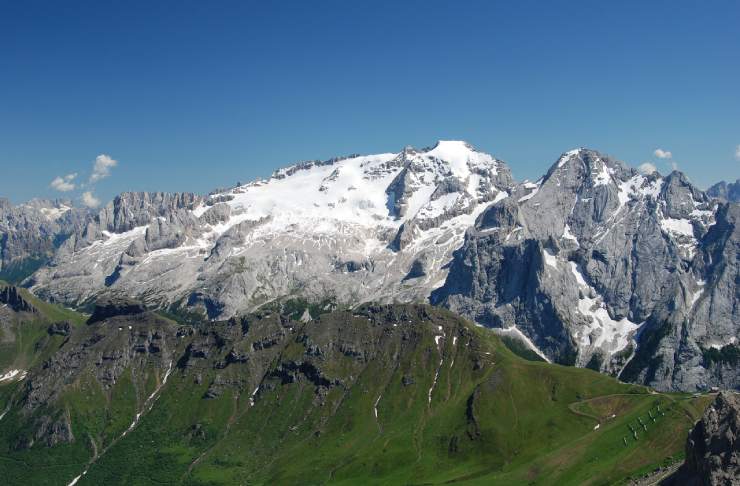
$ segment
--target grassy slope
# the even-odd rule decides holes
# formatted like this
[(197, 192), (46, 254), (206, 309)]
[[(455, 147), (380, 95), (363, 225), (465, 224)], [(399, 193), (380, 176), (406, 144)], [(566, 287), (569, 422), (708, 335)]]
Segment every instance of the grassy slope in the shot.
[[(85, 316), (71, 310), (47, 303), (37, 298), (25, 289), (20, 289), (22, 296), (40, 311), (36, 314), (22, 313), (8, 321), (0, 323), (0, 374), (13, 369), (27, 370), (40, 363), (47, 358), (65, 341), (63, 336), (51, 336), (46, 332), (50, 323), (67, 320), (75, 327), (85, 322)], [(4, 409), (10, 385), (0, 386), (0, 413)], [(0, 289), (5, 288), (8, 284), (0, 279)]]
[[(427, 346), (418, 348), (399, 369), (389, 370), (369, 365), (352, 388), (344, 392), (334, 389), (325, 407), (311, 408), (314, 392), (311, 386), (292, 384), (261, 393), (254, 407), (249, 407), (247, 398), (228, 394), (203, 410), (202, 391), (184, 380), (174, 380), (169, 390), (125, 447), (111, 451), (88, 474), (90, 484), (121, 481), (130, 484), (152, 484), (180, 478), (191, 484), (316, 484), (328, 482), (339, 484), (419, 484), (450, 482), (483, 484), (609, 484), (620, 481), (636, 471), (651, 468), (669, 456), (680, 456), (688, 429), (697, 410), (666, 395), (651, 395), (644, 388), (623, 384), (593, 371), (524, 361), (505, 348), (496, 337), (482, 329), (473, 329), (482, 344), (479, 351), (447, 344), (446, 356), (456, 355), (455, 365), (445, 361), (429, 407), (426, 398), (439, 360), (429, 334)], [(591, 397), (602, 397), (605, 404), (629, 392), (627, 403), (613, 410), (619, 414), (594, 432), (595, 419), (572, 411)], [(660, 401), (667, 412), (640, 440), (625, 447), (621, 438), (629, 433), (626, 423), (637, 425), (637, 415), (648, 421), (647, 410)], [(476, 434), (467, 418), (468, 403), (477, 388), (481, 392), (474, 405), (480, 431)], [(466, 359), (477, 352), (485, 356), (483, 370), (474, 374)], [(195, 420), (208, 432), (196, 440), (188, 432)], [(406, 388), (400, 383), (403, 374), (412, 374), (416, 383)], [(120, 476), (122, 466), (136, 460), (139, 467)], [(372, 408), (380, 396), (377, 421)], [(191, 472), (186, 468), (199, 457)]]
[[(430, 332), (426, 332), (420, 345), (406, 353), (396, 369), (383, 366), (383, 359), (372, 360), (349, 389), (331, 388), (323, 406), (315, 406), (315, 386), (300, 381), (262, 389), (251, 407), (248, 395), (230, 391), (213, 400), (203, 400), (209, 377), (197, 385), (190, 375), (174, 372), (156, 403), (135, 430), (109, 448), (78, 484), (321, 484), (432, 484), (449, 482), (463, 484), (618, 484), (629, 476), (681, 455), (688, 428), (702, 411), (708, 399), (648, 393), (643, 387), (622, 384), (607, 376), (587, 370), (527, 361), (515, 355), (488, 331), (465, 324), (450, 316), (457, 326), (463, 325), (475, 338), (469, 343), (445, 341), (439, 376), (428, 404), (428, 392), (441, 359)], [(122, 380), (108, 397), (98, 393), (92, 384), (78, 383), (64, 396), (64, 408), (72, 412), (76, 441), (71, 445), (15, 451), (11, 442), (17, 434), (13, 412), (0, 423), (0, 473), (12, 484), (65, 484), (82, 471), (94, 448), (86, 437), (105, 437), (94, 446), (101, 450), (126, 428), (137, 407), (132, 383)], [(648, 431), (624, 446), (623, 437), (629, 435), (628, 422), (637, 428), (638, 415), (648, 424)], [(302, 344), (292, 343), (282, 352), (285, 357), (302, 355)], [(665, 412), (653, 425), (646, 414), (659, 403)], [(352, 373), (351, 363), (336, 362), (336, 374)], [(412, 377), (414, 384), (403, 386), (402, 377)], [(379, 396), (376, 419), (373, 408)], [(401, 350), (387, 349), (389, 355)]]
[[(36, 314), (22, 313), (1, 324), (14, 338), (0, 343), (0, 372), (15, 369), (27, 370), (42, 363), (64, 342), (65, 337), (57, 335), (50, 336), (47, 331), (50, 323), (67, 320), (73, 326), (83, 325), (87, 317), (71, 310), (42, 301), (26, 290), (20, 288), (22, 296), (40, 311)], [(28, 473), (33, 470), (35, 479), (32, 484), (60, 484), (58, 473), (67, 474), (78, 469), (80, 463), (88, 458), (88, 450), (82, 441), (69, 446), (65, 446), (53, 449), (38, 449), (10, 454), (0, 454), (0, 473), (7, 484), (27, 484)], [(14, 445), (9, 443), (18, 437), (19, 432), (16, 426), (19, 422), (15, 416), (15, 411), (10, 410), (0, 424), (0, 448), (7, 451)], [(24, 383), (13, 381), (0, 383), (0, 414), (4, 411), (11, 396)], [(0, 289), (8, 286), (6, 282), (0, 281)]]

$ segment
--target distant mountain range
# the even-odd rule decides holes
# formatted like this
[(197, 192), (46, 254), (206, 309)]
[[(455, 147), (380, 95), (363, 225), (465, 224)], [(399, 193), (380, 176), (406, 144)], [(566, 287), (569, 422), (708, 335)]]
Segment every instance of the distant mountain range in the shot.
[(740, 202), (740, 179), (737, 179), (734, 183), (722, 181), (712, 186), (707, 190), (707, 194), (711, 196), (733, 202)]
[(20, 206), (0, 202), (0, 278), (20, 281), (43, 299), (84, 309), (105, 294), (132, 297), (169, 312), (223, 319), (296, 298), (326, 309), (368, 302), (428, 302), (444, 306), (478, 323), (522, 340), (546, 360), (592, 368), (664, 390), (691, 390), (740, 386), (738, 292), (738, 183), (713, 186), (707, 193), (695, 188), (681, 172), (646, 175), (592, 149), (566, 151), (537, 182), (515, 182), (505, 163), (460, 141), (443, 141), (430, 148), (304, 162), (275, 172), (272, 177), (204, 196), (187, 193), (123, 193), (98, 212), (76, 209), (63, 202), (36, 202)]

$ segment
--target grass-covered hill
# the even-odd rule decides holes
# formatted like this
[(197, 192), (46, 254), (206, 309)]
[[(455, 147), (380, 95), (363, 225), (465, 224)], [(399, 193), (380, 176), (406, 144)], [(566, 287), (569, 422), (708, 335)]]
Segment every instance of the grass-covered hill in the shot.
[[(42, 301), (26, 290), (0, 281), (0, 376), (11, 370), (28, 370), (52, 354), (64, 342), (67, 326), (71, 329), (84, 323), (86, 319), (82, 314)], [(59, 324), (56, 328), (49, 332), (50, 324)]]
[[(687, 432), (709, 399), (654, 393), (640, 386), (626, 385), (593, 371), (524, 360), (512, 352), (494, 335), (444, 310), (422, 305), (371, 306), (325, 314), (305, 323), (294, 318), (302, 313), (272, 310), (225, 322), (184, 325), (132, 305), (104, 308), (84, 323), (82, 317), (35, 301), (43, 313), (16, 313), (10, 326), (24, 338), (16, 340), (12, 362), (4, 360), (0, 375), (10, 368), (28, 370), (27, 376), (0, 382), (4, 414), (0, 421), (0, 475), (7, 484), (67, 485), (77, 477), (77, 484), (180, 484), (201, 485), (256, 484), (621, 484), (627, 478), (681, 457)], [(72, 322), (68, 336), (49, 335), (49, 323), (61, 319)]]

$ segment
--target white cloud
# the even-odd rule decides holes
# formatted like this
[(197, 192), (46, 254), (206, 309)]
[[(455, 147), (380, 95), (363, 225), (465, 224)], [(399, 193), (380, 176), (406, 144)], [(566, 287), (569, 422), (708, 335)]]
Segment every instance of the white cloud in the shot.
[(109, 176), (111, 169), (117, 165), (117, 161), (113, 159), (108, 155), (104, 154), (99, 154), (96, 158), (94, 163), (93, 172), (90, 177), (89, 182), (94, 183), (100, 180)]
[(658, 158), (663, 159), (671, 159), (673, 154), (669, 151), (659, 148), (654, 151), (654, 155)]
[(737, 145), (736, 149), (735, 150), (735, 159), (739, 161), (740, 161), (740, 145)]
[(53, 179), (50, 184), (50, 187), (58, 191), (62, 192), (66, 192), (74, 190), (76, 186), (73, 181), (77, 177), (77, 173), (73, 173), (63, 176), (59, 176)]
[(645, 162), (639, 166), (638, 169), (641, 173), (646, 174), (650, 174), (658, 171), (656, 167), (653, 163), (649, 162)]
[(100, 200), (93, 195), (91, 191), (87, 191), (82, 194), (82, 203), (86, 206), (92, 208), (99, 206)]

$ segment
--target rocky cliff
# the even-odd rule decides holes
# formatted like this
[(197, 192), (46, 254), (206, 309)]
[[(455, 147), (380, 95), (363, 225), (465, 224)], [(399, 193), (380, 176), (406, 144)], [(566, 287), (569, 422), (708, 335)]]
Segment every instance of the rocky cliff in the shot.
[(736, 349), (739, 317), (737, 303), (738, 251), (737, 204), (714, 202), (679, 173), (643, 175), (614, 159), (591, 150), (581, 149), (563, 154), (541, 180), (516, 186), (510, 197), (488, 207), (467, 234), (463, 245), (454, 255), (445, 284), (431, 294), (432, 303), (444, 305), (483, 324), (526, 336), (549, 360), (594, 368), (663, 389), (704, 389), (711, 385), (740, 386), (739, 370), (727, 360), (710, 361), (706, 354), (713, 349)]
[(689, 433), (686, 448), (686, 461), (677, 474), (664, 483), (667, 486), (677, 485), (694, 486), (740, 486), (740, 395), (728, 392), (722, 392), (705, 412), (702, 418)]
[(25, 204), (17, 206), (12, 205), (7, 199), (0, 198), (0, 279), (12, 281), (22, 280), (48, 261), (65, 239), (83, 227), (88, 216), (86, 209), (73, 208), (69, 201), (32, 200)]
[(712, 186), (706, 191), (709, 196), (732, 202), (740, 202), (740, 179), (737, 179), (734, 183), (722, 181)]

